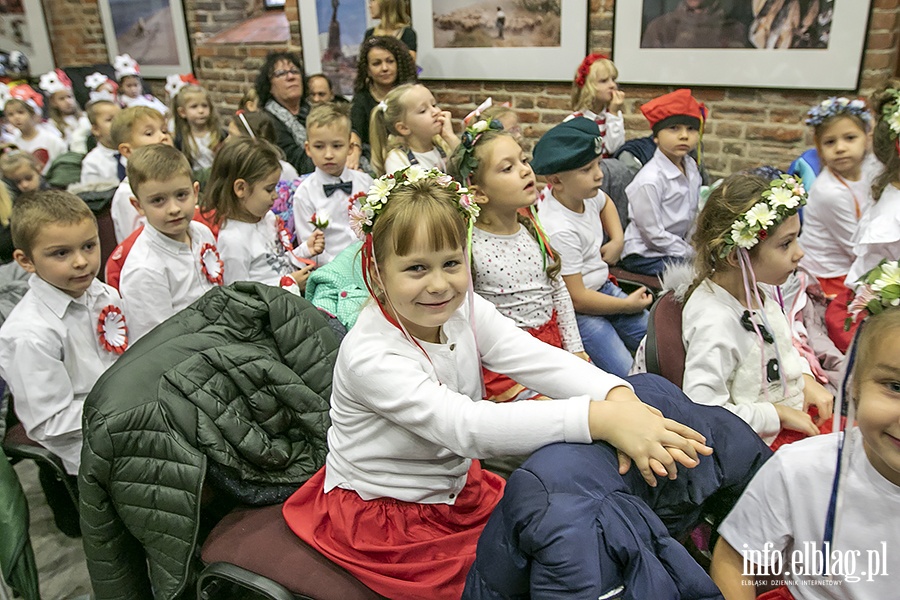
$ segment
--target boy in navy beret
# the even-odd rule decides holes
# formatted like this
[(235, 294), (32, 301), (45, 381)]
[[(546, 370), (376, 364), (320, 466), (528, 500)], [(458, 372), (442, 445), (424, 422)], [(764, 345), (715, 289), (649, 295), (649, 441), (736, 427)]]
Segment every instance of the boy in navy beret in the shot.
[(692, 97), (690, 89), (680, 89), (650, 101), (640, 108), (650, 123), (657, 148), (652, 159), (647, 162), (626, 188), (629, 222), (625, 232), (624, 255), (621, 266), (633, 272), (657, 276), (661, 274), (668, 263), (691, 260), (693, 254), (689, 241), (698, 209), (701, 177), (697, 162), (689, 155), (698, 145), (706, 111), (704, 106)]
[[(603, 370), (621, 376), (626, 376), (633, 362), (632, 354), (646, 333), (648, 316), (647, 309), (653, 298), (643, 286), (631, 294), (625, 294), (609, 276), (608, 264), (617, 263), (623, 247), (623, 230), (614, 204), (600, 188), (603, 178), (600, 162), (604, 144), (594, 121), (580, 117), (558, 125), (545, 134), (535, 147), (532, 167), (536, 174), (545, 175), (550, 185), (541, 208), (541, 218), (554, 248), (560, 255), (562, 267), (561, 274), (571, 297), (584, 347), (593, 362)], [(603, 244), (604, 230), (610, 239)]]

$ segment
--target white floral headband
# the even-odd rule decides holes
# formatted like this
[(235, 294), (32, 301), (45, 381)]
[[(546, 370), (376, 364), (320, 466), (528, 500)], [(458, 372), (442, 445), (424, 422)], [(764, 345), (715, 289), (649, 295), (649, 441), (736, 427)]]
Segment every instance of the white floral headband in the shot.
[(761, 200), (735, 220), (731, 227), (731, 231), (720, 253), (720, 257), (724, 258), (735, 248), (750, 249), (768, 237), (768, 231), (781, 223), (788, 217), (796, 213), (799, 208), (806, 204), (807, 195), (800, 178), (788, 175), (784, 175), (770, 183), (770, 188), (761, 193)]
[(140, 68), (137, 62), (128, 54), (116, 56), (113, 65), (117, 80), (121, 81), (125, 76), (140, 76)]
[(889, 89), (885, 92), (893, 95), (893, 101), (884, 105), (882, 109), (882, 116), (890, 128), (893, 138), (900, 139), (900, 89)]
[(399, 186), (407, 186), (422, 180), (431, 179), (443, 187), (448, 188), (456, 193), (458, 202), (457, 208), (467, 220), (467, 225), (473, 223), (480, 211), (480, 207), (474, 202), (468, 194), (468, 189), (462, 186), (451, 177), (436, 168), (426, 169), (413, 165), (394, 173), (385, 175), (374, 181), (359, 208), (352, 209), (350, 213), (351, 228), (360, 240), (365, 239), (367, 234), (371, 233), (375, 219), (382, 211), (386, 205), (393, 190)]
[(39, 87), (49, 96), (61, 91), (69, 91), (73, 88), (71, 81), (65, 73), (59, 69), (55, 69), (40, 76), (39, 83)]
[(817, 127), (830, 118), (840, 115), (848, 115), (855, 116), (862, 120), (867, 130), (870, 125), (873, 118), (864, 100), (858, 99), (851, 100), (845, 97), (830, 97), (819, 104), (813, 107), (808, 111), (805, 123), (813, 127)]

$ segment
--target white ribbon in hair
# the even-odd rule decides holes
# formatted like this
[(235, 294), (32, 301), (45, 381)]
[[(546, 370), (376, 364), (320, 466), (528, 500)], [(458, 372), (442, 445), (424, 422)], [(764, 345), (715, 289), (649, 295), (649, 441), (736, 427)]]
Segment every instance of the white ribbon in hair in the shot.
[(383, 99), (382, 101), (380, 101), (376, 107), (378, 109), (383, 113), (385, 113), (388, 107), (386, 103)]

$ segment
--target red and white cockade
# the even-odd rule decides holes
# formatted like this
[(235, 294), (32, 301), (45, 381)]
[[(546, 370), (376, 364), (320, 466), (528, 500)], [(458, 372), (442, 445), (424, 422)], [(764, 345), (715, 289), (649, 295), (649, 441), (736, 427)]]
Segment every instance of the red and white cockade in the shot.
[(223, 279), (224, 265), (222, 260), (215, 245), (210, 243), (206, 243), (201, 247), (200, 256), (200, 263), (202, 272), (208, 281), (216, 285), (223, 285)]
[(128, 347), (128, 331), (124, 315), (119, 307), (111, 304), (103, 309), (99, 316), (97, 328), (100, 344), (106, 351), (121, 355)]

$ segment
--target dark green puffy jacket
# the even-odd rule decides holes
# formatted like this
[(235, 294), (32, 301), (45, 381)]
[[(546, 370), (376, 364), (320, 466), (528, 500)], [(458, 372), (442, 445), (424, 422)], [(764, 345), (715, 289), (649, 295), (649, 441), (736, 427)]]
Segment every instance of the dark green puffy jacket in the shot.
[(333, 367), (339, 342), (323, 315), (305, 300), (276, 287), (238, 282), (227, 288), (216, 288), (139, 340), (100, 378), (85, 402), (83, 428), (85, 437), (79, 481), (83, 538), (94, 593), (98, 600), (174, 599), (191, 582), (190, 568), (198, 535), (201, 490), (205, 481), (218, 489), (231, 485), (243, 501), (260, 504), (280, 502), (322, 466), (327, 452), (326, 436)]

